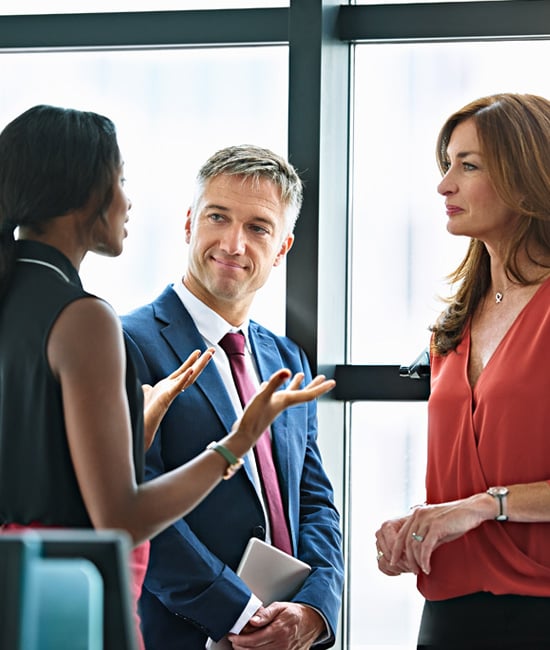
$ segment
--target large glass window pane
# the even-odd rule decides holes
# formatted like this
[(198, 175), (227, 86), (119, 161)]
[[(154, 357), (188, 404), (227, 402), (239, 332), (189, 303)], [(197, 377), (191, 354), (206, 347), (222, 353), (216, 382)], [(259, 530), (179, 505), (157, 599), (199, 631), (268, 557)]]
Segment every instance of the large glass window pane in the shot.
[(405, 575), (391, 578), (381, 573), (377, 567), (374, 534), (384, 520), (404, 514), (411, 506), (424, 500), (424, 476), (426, 449), (426, 403), (390, 404), (392, 403), (354, 403), (351, 418), (352, 436), (351, 451), (350, 550), (349, 595), (350, 649), (355, 650), (410, 650), (416, 647), (415, 641), (423, 601), (416, 591), (414, 575)]
[[(450, 114), (474, 98), (498, 92), (530, 92), (550, 97), (550, 80), (540, 73), (539, 63), (550, 55), (550, 43), (542, 41), (514, 42), (361, 45), (356, 48), (353, 207), (351, 344), (353, 364), (398, 364), (411, 361), (429, 341), (428, 327), (444, 306), (436, 297), (448, 293), (444, 277), (455, 268), (465, 252), (467, 240), (447, 234), (443, 198), (435, 191), (440, 178), (435, 164), (435, 142), (440, 126)], [(355, 404), (352, 408), (351, 444), (350, 593), (350, 637), (352, 650), (410, 650), (415, 647), (422, 602), (412, 576), (386, 577), (376, 569), (374, 533), (382, 521), (406, 513), (410, 506), (424, 500), (426, 403)]]
[(352, 363), (399, 363), (411, 362), (429, 341), (428, 327), (444, 307), (438, 296), (449, 295), (445, 277), (455, 268), (465, 252), (467, 241), (447, 234), (443, 199), (435, 190), (440, 179), (435, 160), (435, 142), (440, 126), (449, 114), (476, 97), (503, 91), (529, 92), (550, 96), (550, 79), (540, 73), (540, 63), (550, 55), (550, 44), (543, 41), (518, 42), (360, 45), (356, 49), (353, 226), (352, 261)]
[[(117, 125), (120, 146), (125, 162), (126, 187), (133, 204), (128, 225), (129, 235), (121, 258), (110, 259), (88, 254), (82, 266), (82, 278), (87, 288), (110, 301), (119, 312), (124, 312), (155, 297), (167, 283), (179, 279), (185, 267), (187, 251), (184, 236), (184, 220), (193, 195), (195, 173), (203, 161), (217, 149), (231, 144), (252, 143), (267, 147), (287, 155), (288, 47), (274, 47), (86, 52), (0, 53), (0, 126), (34, 104), (46, 103), (100, 112), (110, 117)], [(274, 269), (267, 287), (259, 294), (252, 314), (278, 332), (284, 332), (285, 307), (285, 265)]]

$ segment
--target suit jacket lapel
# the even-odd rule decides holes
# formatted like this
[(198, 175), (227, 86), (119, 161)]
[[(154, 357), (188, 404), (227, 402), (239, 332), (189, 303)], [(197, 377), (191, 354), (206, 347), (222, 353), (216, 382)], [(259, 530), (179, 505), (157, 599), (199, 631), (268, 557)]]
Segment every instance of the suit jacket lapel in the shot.
[[(204, 351), (207, 347), (193, 320), (179, 298), (172, 289), (167, 289), (154, 304), (154, 312), (159, 325), (160, 333), (178, 357), (182, 363), (192, 351), (198, 349)], [(195, 382), (196, 387), (202, 392), (217, 414), (227, 431), (231, 429), (237, 417), (231, 401), (215, 364), (210, 362)]]

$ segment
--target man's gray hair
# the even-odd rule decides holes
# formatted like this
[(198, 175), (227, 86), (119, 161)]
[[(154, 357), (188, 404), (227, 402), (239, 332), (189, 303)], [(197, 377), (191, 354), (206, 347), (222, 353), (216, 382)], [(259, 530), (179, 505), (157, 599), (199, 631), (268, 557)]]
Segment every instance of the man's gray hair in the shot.
[(196, 178), (195, 194), (192, 209), (192, 220), (196, 217), (198, 205), (202, 197), (207, 182), (213, 178), (223, 174), (229, 175), (242, 176), (244, 181), (250, 179), (257, 184), (262, 179), (267, 179), (279, 188), (281, 200), (286, 209), (285, 214), (287, 234), (292, 233), (302, 204), (303, 194), (303, 185), (294, 167), (282, 157), (267, 149), (252, 145), (239, 145), (227, 147), (216, 152), (201, 167)]

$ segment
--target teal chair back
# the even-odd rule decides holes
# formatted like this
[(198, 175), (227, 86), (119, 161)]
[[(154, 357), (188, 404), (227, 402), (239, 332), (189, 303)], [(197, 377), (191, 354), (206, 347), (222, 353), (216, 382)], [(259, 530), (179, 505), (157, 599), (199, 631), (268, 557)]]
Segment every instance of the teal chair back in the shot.
[(137, 650), (131, 595), (128, 563), (130, 545), (128, 536), (117, 531), (36, 530), (0, 535), (0, 649), (13, 650)]

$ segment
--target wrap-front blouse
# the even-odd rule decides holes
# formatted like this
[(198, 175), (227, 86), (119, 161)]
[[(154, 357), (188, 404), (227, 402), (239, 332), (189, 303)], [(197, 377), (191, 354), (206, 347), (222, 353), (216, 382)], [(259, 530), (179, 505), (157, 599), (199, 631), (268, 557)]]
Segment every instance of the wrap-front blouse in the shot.
[[(433, 504), (464, 498), (484, 491), (491, 486), (519, 484), (550, 480), (550, 281), (545, 281), (512, 324), (483, 370), (474, 388), (469, 384), (468, 371), (471, 332), (469, 325), (457, 349), (445, 356), (431, 356), (431, 393), (428, 405), (428, 459), (426, 480), (427, 502)], [(499, 594), (550, 596), (550, 523), (523, 523), (487, 521), (456, 540), (441, 546), (433, 553), (431, 575), (419, 575), (418, 588), (428, 600), (440, 600), (481, 591)]]

